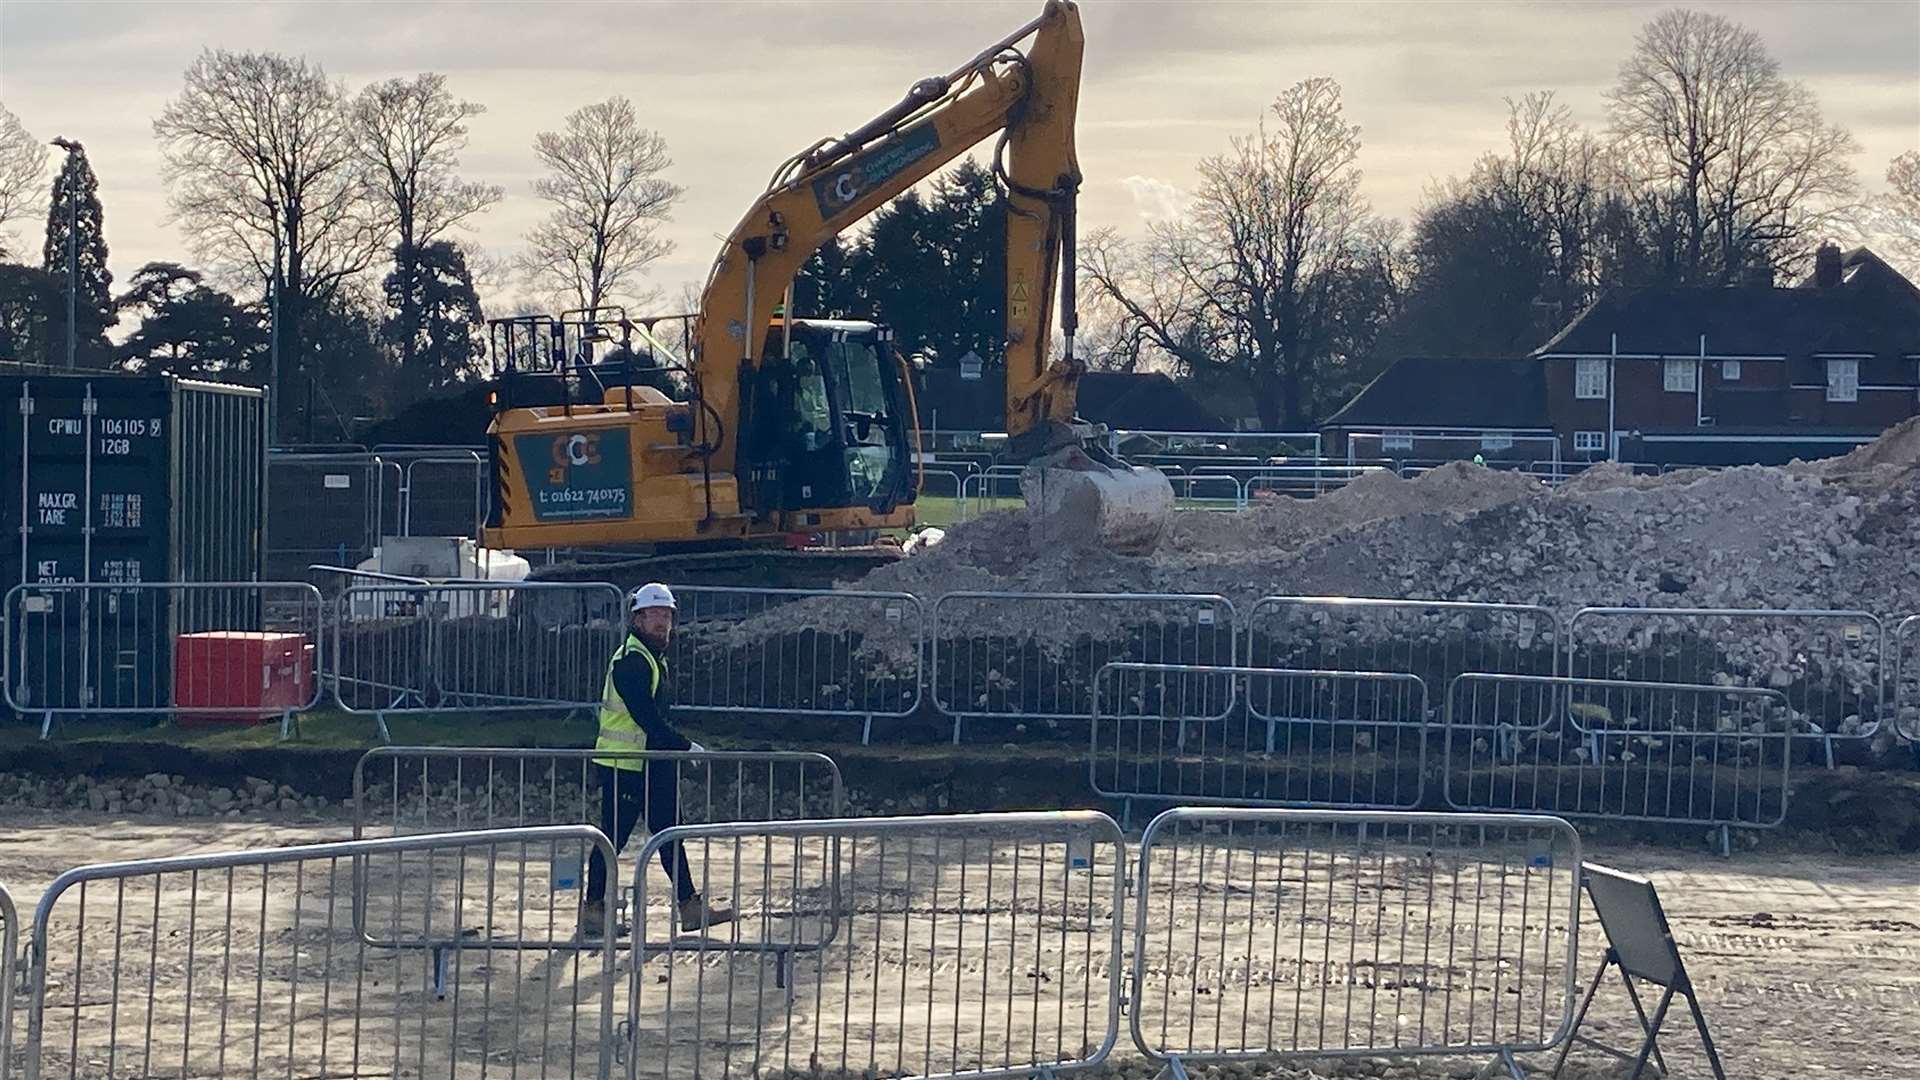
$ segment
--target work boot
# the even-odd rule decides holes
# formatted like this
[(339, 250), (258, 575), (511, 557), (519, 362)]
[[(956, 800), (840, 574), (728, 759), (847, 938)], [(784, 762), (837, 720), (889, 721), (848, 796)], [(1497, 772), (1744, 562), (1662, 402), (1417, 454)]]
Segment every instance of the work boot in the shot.
[(710, 927), (730, 922), (734, 919), (734, 912), (728, 909), (709, 906), (697, 892), (679, 905), (680, 929), (684, 932), (692, 933), (702, 931)]
[(605, 919), (605, 903), (589, 901), (584, 903), (581, 909), (579, 928), (579, 937), (583, 940), (602, 940), (603, 930)]

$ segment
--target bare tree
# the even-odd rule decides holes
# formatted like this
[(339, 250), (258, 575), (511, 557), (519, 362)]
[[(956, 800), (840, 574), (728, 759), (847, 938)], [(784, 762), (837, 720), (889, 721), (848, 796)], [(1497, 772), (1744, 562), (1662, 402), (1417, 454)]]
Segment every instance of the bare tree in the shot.
[(466, 120), (485, 112), (484, 105), (456, 100), (446, 87), (444, 75), (425, 72), (412, 79), (394, 78), (363, 88), (351, 104), (350, 120), (375, 222), (392, 245), (400, 306), (395, 336), (402, 344), (402, 373), (415, 371), (420, 321), (414, 284), (425, 247), (500, 200), (504, 190), (498, 186), (462, 180), (458, 174), (458, 156), (468, 143)]
[(534, 182), (534, 192), (553, 207), (546, 219), (530, 231), (521, 266), (538, 287), (570, 296), (576, 307), (598, 307), (631, 292), (631, 284), (649, 263), (671, 251), (671, 244), (656, 233), (683, 189), (659, 176), (672, 164), (662, 137), (639, 125), (632, 103), (619, 95), (569, 114), (563, 131), (539, 133), (533, 148), (550, 175)]
[(49, 152), (48, 147), (28, 132), (15, 114), (0, 105), (0, 257), (8, 256), (6, 229), (12, 221), (35, 218), (38, 214), (41, 185)]
[(1878, 253), (1912, 279), (1920, 282), (1920, 150), (1912, 150), (1896, 156), (1885, 171), (1888, 191), (1871, 199), (1863, 216), (1861, 232), (1864, 239), (1877, 246)]
[(1623, 182), (1674, 280), (1718, 284), (1739, 278), (1751, 260), (1779, 267), (1802, 255), (1814, 237), (1836, 224), (1859, 189), (1848, 157), (1860, 149), (1850, 134), (1825, 120), (1812, 93), (1804, 85), (1784, 79), (1756, 33), (1722, 17), (1688, 10), (1671, 10), (1645, 25), (1607, 98)]
[(309, 357), (303, 347), (309, 313), (319, 313), (347, 279), (368, 268), (378, 247), (378, 233), (368, 215), (343, 85), (330, 81), (318, 64), (275, 54), (208, 50), (187, 69), (182, 94), (167, 104), (152, 126), (162, 149), (174, 218), (186, 231), (190, 249), (226, 277), (274, 284), (279, 300), (277, 323), (287, 384), (308, 370)]
[[(1378, 227), (1359, 191), (1360, 129), (1344, 116), (1340, 88), (1332, 78), (1314, 78), (1295, 84), (1278, 98), (1253, 134), (1233, 140), (1230, 152), (1200, 162), (1201, 182), (1185, 219), (1153, 226), (1143, 244), (1127, 244), (1109, 232), (1090, 239), (1085, 266), (1093, 287), (1116, 303), (1125, 316), (1114, 341), (1147, 344), (1172, 360), (1176, 367), (1203, 380), (1232, 382), (1251, 397), (1263, 426), (1298, 428), (1316, 418), (1368, 358), (1372, 339), (1395, 291), (1392, 230)], [(1111, 354), (1103, 362), (1125, 363)]]

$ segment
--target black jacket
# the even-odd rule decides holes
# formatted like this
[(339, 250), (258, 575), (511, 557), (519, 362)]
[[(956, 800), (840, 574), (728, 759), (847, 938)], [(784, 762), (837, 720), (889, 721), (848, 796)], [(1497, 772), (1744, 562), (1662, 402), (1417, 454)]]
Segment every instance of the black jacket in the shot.
[(647, 749), (671, 751), (691, 749), (691, 742), (673, 727), (670, 720), (671, 706), (670, 678), (665, 660), (659, 658), (645, 642), (640, 643), (649, 655), (656, 656), (660, 672), (658, 692), (650, 692), (652, 673), (646, 657), (637, 652), (627, 654), (612, 665), (612, 678), (615, 689), (637, 724), (647, 735)]

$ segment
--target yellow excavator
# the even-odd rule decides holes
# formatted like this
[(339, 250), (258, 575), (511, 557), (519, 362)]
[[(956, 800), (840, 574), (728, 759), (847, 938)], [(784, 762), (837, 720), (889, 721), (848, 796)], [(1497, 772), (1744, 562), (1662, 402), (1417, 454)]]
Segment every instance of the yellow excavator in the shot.
[[(918, 478), (913, 382), (887, 328), (873, 323), (796, 317), (791, 301), (793, 279), (817, 248), (996, 132), (993, 168), (1006, 193), (1006, 460), (1025, 464), (1020, 484), (1041, 543), (1089, 542), (1128, 552), (1151, 549), (1171, 516), (1172, 489), (1160, 472), (1128, 466), (1107, 451), (1102, 432), (1075, 418), (1076, 389), (1085, 364), (1074, 357), (1074, 207), (1080, 180), (1073, 137), (1084, 40), (1078, 10), (1069, 0), (1049, 0), (1041, 16), (947, 75), (920, 80), (897, 105), (848, 134), (819, 142), (785, 161), (718, 253), (696, 315), (633, 319), (617, 308), (498, 320), (489, 328), (497, 382), (490, 434), (493, 492), (485, 536), (488, 546), (517, 549), (615, 547), (688, 552), (911, 526)], [(1065, 348), (1049, 361), (1057, 283)]]

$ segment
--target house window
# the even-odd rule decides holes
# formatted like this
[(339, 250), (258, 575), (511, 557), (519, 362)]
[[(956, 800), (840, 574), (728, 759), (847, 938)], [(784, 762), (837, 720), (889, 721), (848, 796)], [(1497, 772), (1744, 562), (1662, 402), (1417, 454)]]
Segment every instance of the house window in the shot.
[(1854, 402), (1858, 400), (1859, 380), (1859, 361), (1855, 359), (1829, 359), (1826, 363), (1826, 400), (1830, 402)]
[(1486, 451), (1499, 451), (1510, 450), (1513, 446), (1513, 436), (1508, 433), (1497, 433), (1489, 432), (1483, 434), (1481, 438), (1481, 450)]
[(1735, 360), (1727, 360), (1721, 362), (1721, 377), (1723, 381), (1729, 382), (1740, 381), (1742, 374), (1742, 368), (1741, 361)]
[(1697, 368), (1695, 360), (1669, 359), (1664, 362), (1663, 384), (1665, 391), (1693, 393), (1697, 390)]
[(1575, 431), (1573, 438), (1573, 447), (1576, 452), (1603, 452), (1606, 448), (1606, 442), (1605, 431)]
[(1389, 431), (1383, 434), (1382, 445), (1384, 451), (1411, 451), (1413, 447), (1413, 437), (1410, 432), (1400, 431)]
[(1575, 398), (1580, 399), (1604, 399), (1607, 395), (1607, 361), (1603, 358), (1581, 358), (1576, 361), (1575, 384)]

